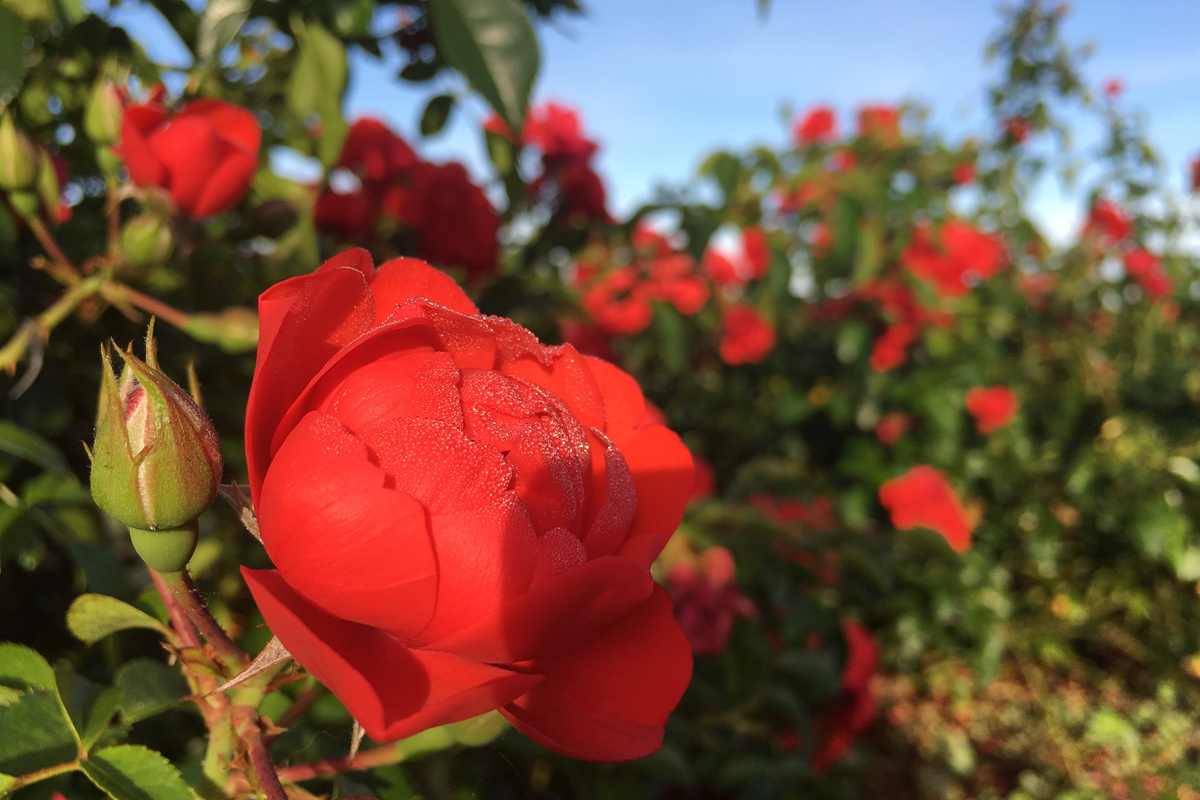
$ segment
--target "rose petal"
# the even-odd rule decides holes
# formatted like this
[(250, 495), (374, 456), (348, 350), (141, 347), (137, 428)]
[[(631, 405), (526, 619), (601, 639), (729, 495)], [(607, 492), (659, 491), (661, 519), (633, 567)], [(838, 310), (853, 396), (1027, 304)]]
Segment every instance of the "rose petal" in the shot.
[(643, 393), (634, 379), (627, 373), (614, 365), (600, 359), (588, 356), (585, 359), (603, 398), (607, 433), (612, 436), (617, 432), (625, 432), (636, 428), (641, 425), (645, 412), (646, 405)]
[(247, 404), (245, 437), (251, 490), (257, 505), (263, 475), (269, 462), (271, 441), (283, 416), (308, 383), (338, 351), (368, 330), (374, 318), (374, 309), (363, 275), (353, 269), (331, 268), (287, 280), (267, 290), (259, 298), (260, 333), (254, 379)]
[(376, 324), (380, 324), (389, 317), (395, 307), (417, 298), (423, 298), (465, 315), (477, 315), (479, 310), (452, 278), (422, 261), (410, 258), (397, 258), (380, 265), (371, 283), (371, 290), (374, 295), (377, 312)]
[(537, 685), (542, 678), (470, 661), (449, 653), (405, 648), (396, 638), (381, 630), (331, 617), (305, 601), (287, 585), (277, 571), (241, 569), (243, 575), (268, 626), (298, 662), (335, 694), (375, 741), (389, 741), (412, 735), (428, 728), (473, 717), (503, 705)]
[(628, 465), (637, 494), (637, 506), (628, 534), (629, 538), (647, 534), (662, 534), (664, 543), (679, 525), (694, 481), (694, 469), (691, 453), (675, 433), (659, 424), (611, 436)]
[(190, 216), (196, 216), (193, 212), (195, 203), (216, 168), (228, 152), (228, 145), (220, 139), (207, 119), (194, 116), (177, 116), (163, 128), (150, 137), (149, 144), (156, 157), (165, 165), (168, 175), (165, 185), (176, 205)]
[(438, 594), (438, 568), (424, 507), (409, 494), (386, 486), (387, 477), (380, 467), (370, 462), (367, 448), (333, 417), (312, 412), (299, 423), (281, 447), (266, 474), (257, 508), (263, 542), (276, 567), (293, 588), (325, 611), (352, 621), (388, 629), (406, 636), (419, 632), (432, 616)]
[(571, 650), (530, 662), (529, 670), (544, 675), (545, 681), (500, 710), (524, 734), (561, 754), (587, 761), (610, 762), (629, 760), (649, 755), (660, 747), (667, 717), (682, 695), (691, 677), (692, 658), (689, 643), (673, 619), (671, 599), (663, 588), (657, 585), (644, 603), (600, 633)]

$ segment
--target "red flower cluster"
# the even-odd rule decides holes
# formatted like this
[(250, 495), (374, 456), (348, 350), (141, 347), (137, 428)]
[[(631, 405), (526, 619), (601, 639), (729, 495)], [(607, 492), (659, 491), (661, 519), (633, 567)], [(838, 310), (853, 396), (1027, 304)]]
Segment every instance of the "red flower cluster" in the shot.
[(494, 270), (498, 253), (499, 216), (480, 188), (473, 183), (461, 163), (434, 164), (420, 160), (410, 146), (381, 121), (367, 118), (352, 124), (337, 166), (353, 174), (359, 185), (346, 193), (326, 187), (313, 207), (316, 226), (355, 243), (367, 243), (402, 228), (416, 237), (412, 247), (421, 258), (442, 266), (458, 266), (477, 274)]
[(847, 620), (841, 624), (847, 650), (846, 659), (841, 678), (841, 691), (832, 705), (824, 710), (814, 721), (814, 730), (821, 745), (812, 756), (812, 766), (818, 772), (823, 773), (843, 757), (860, 733), (868, 727), (878, 710), (878, 701), (870, 684), (879, 665), (879, 648), (871, 634), (859, 622)]
[(749, 498), (751, 505), (781, 527), (799, 526), (802, 530), (815, 533), (825, 533), (835, 530), (836, 524), (832, 500), (828, 496), (822, 495), (816, 497), (809, 503), (793, 499), (779, 499), (765, 493), (756, 493)]
[(976, 178), (976, 171), (973, 163), (969, 161), (965, 161), (956, 165), (952, 172), (952, 180), (955, 185), (965, 185), (970, 183)]
[(996, 236), (985, 233), (960, 219), (949, 219), (934, 234), (928, 225), (918, 226), (914, 231), (913, 238), (901, 256), (901, 262), (912, 274), (932, 284), (940, 298), (951, 298), (965, 295), (969, 290), (971, 281), (983, 280), (994, 276), (1005, 263), (1005, 247)]
[(740, 287), (750, 281), (765, 278), (769, 270), (772, 258), (770, 246), (765, 234), (759, 226), (749, 225), (742, 230), (742, 250), (740, 254), (729, 256), (710, 246), (705, 252), (702, 261), (702, 270), (718, 287)]
[(1130, 218), (1121, 206), (1114, 202), (1101, 198), (1093, 203), (1083, 229), (1083, 237), (1095, 237), (1104, 246), (1109, 247), (1114, 246), (1126, 239), (1132, 233), (1133, 227)]
[(1027, 119), (1019, 117), (1014, 117), (1003, 120), (1003, 133), (1007, 135), (1013, 144), (1021, 144), (1028, 138), (1031, 132), (1031, 127)]
[(898, 110), (892, 105), (868, 105), (861, 107), (858, 111), (858, 132), (860, 136), (873, 138), (886, 146), (893, 146), (899, 143), (900, 137), (900, 116)]
[(835, 112), (830, 106), (819, 105), (812, 108), (801, 118), (796, 121), (793, 128), (793, 138), (797, 144), (803, 146), (824, 143), (835, 140), (837, 136), (837, 124)]
[(977, 430), (980, 434), (988, 435), (1007, 426), (1015, 417), (1019, 406), (1018, 396), (1008, 387), (1003, 385), (990, 387), (973, 387), (967, 393), (965, 402), (966, 408), (975, 420)]
[(776, 344), (776, 334), (773, 325), (761, 315), (755, 307), (740, 303), (734, 303), (724, 309), (722, 319), (722, 334), (718, 349), (722, 359), (729, 365), (737, 365), (761, 362)]
[(258, 153), (261, 142), (261, 128), (251, 111), (217, 99), (194, 100), (171, 113), (163, 104), (164, 89), (160, 85), (146, 102), (125, 107), (121, 126), (121, 140), (115, 151), (124, 160), (132, 182), (143, 187), (156, 186), (165, 190), (181, 213), (194, 220), (209, 217), (231, 209), (246, 195), (258, 166)]
[[(541, 174), (531, 182), (531, 190), (551, 203), (556, 214), (572, 222), (584, 221), (611, 222), (606, 206), (605, 187), (591, 164), (592, 157), (599, 149), (598, 144), (583, 135), (580, 116), (577, 111), (554, 101), (548, 101), (530, 109), (523, 133), (523, 144), (532, 146), (541, 151)], [(493, 114), (485, 124), (485, 128), (512, 139), (512, 135), (501, 119)]]
[(901, 476), (885, 482), (879, 490), (879, 498), (882, 505), (890, 512), (892, 523), (897, 529), (927, 528), (941, 534), (955, 551), (962, 552), (969, 548), (972, 525), (958, 496), (944, 475), (928, 465), (917, 465)]
[(883, 333), (875, 340), (869, 360), (870, 367), (877, 372), (887, 372), (902, 365), (907, 358), (907, 350), (917, 336), (917, 328), (910, 323), (902, 322), (896, 322), (888, 326)]
[(1097, 199), (1092, 207), (1082, 233), (1085, 240), (1092, 240), (1107, 248), (1118, 248), (1124, 251), (1123, 260), (1127, 274), (1139, 285), (1152, 302), (1170, 295), (1173, 290), (1173, 282), (1162, 266), (1160, 258), (1146, 249), (1134, 246), (1128, 239), (1133, 232), (1133, 224), (1127, 213), (1117, 203), (1104, 199)]
[(674, 602), (675, 617), (696, 654), (717, 654), (724, 650), (737, 617), (753, 618), (756, 614), (754, 606), (740, 591), (734, 581), (736, 567), (731, 553), (725, 547), (715, 546), (707, 549), (697, 556), (690, 552), (670, 566), (666, 575), (666, 586)]

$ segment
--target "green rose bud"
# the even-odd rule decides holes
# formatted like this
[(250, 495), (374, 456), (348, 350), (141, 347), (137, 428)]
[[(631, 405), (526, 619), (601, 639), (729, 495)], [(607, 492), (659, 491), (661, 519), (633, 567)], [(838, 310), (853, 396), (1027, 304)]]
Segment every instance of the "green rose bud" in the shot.
[[(223, 467), (217, 432), (196, 403), (176, 384), (159, 371), (151, 327), (146, 343), (145, 363), (128, 351), (117, 351), (125, 364), (119, 379), (114, 378), (108, 346), (103, 348), (104, 374), (99, 401), (96, 436), (92, 452), (91, 490), (97, 505), (136, 531), (163, 532), (168, 535), (135, 534), (134, 545), (152, 567), (163, 573), (182, 569), (191, 553), (187, 536), (176, 530), (193, 521), (215, 498)], [(194, 547), (194, 534), (190, 535), (190, 548)]]
[(120, 139), (123, 114), (123, 106), (116, 88), (110, 81), (101, 81), (95, 87), (89, 99), (84, 116), (84, 129), (90, 139), (98, 145), (112, 145)]
[(171, 231), (157, 215), (150, 213), (144, 213), (130, 219), (122, 228), (120, 239), (123, 252), (130, 261), (139, 266), (150, 266), (164, 262), (171, 252), (172, 244)]
[(39, 156), (37, 148), (17, 130), (11, 115), (6, 113), (0, 116), (0, 188), (11, 192), (34, 188), (39, 174)]

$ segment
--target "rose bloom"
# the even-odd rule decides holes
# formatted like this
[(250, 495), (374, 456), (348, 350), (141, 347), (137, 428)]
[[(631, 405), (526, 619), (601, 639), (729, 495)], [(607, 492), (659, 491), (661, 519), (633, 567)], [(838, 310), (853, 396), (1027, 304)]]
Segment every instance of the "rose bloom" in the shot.
[(750, 279), (757, 280), (766, 277), (770, 268), (772, 257), (769, 243), (762, 229), (757, 226), (748, 226), (742, 230), (742, 245), (745, 263), (747, 265)]
[(879, 498), (882, 505), (890, 512), (892, 523), (897, 529), (905, 530), (920, 527), (932, 530), (942, 535), (954, 550), (962, 552), (969, 548), (972, 526), (961, 501), (944, 475), (928, 465), (917, 465), (901, 476), (885, 482), (879, 490)]
[(1115, 100), (1123, 93), (1124, 87), (1123, 81), (1119, 78), (1114, 77), (1106, 80), (1102, 87), (1103, 92), (1106, 98), (1110, 100)]
[(209, 217), (233, 208), (247, 193), (258, 166), (258, 153), (261, 142), (261, 129), (254, 115), (248, 110), (217, 99), (196, 100), (186, 104), (172, 114), (161, 103), (161, 92), (156, 92), (147, 103), (129, 106), (124, 110), (118, 154), (123, 158), (134, 183), (141, 187), (157, 186), (165, 190), (181, 213), (192, 219)]
[(1132, 231), (1132, 223), (1124, 209), (1117, 203), (1102, 198), (1096, 200), (1091, 209), (1083, 231), (1084, 236), (1097, 236), (1104, 246), (1113, 246), (1128, 237)]
[(830, 106), (819, 105), (812, 108), (794, 124), (793, 137), (796, 143), (800, 145), (811, 145), (834, 140), (837, 135), (837, 125), (835, 112)]
[(734, 366), (744, 364), (761, 362), (769, 353), (774, 346), (776, 339), (775, 329), (754, 307), (742, 304), (737, 304), (729, 307), (724, 311), (722, 321), (722, 337), (719, 344), (719, 354), (726, 363)]
[(736, 617), (753, 618), (756, 614), (754, 607), (747, 597), (741, 593), (734, 581), (736, 566), (731, 553), (724, 547), (713, 545), (697, 556), (693, 554), (677, 561), (668, 568), (666, 583), (674, 603), (676, 617), (696, 654), (718, 654), (726, 648)]
[(482, 190), (472, 182), (464, 166), (456, 162), (440, 165), (419, 162), (412, 170), (412, 185), (404, 195), (401, 218), (416, 232), (419, 240), (419, 253), (422, 258), (440, 266), (459, 266), (474, 274), (491, 272), (495, 267), (499, 249), (498, 237), (500, 217)]
[(591, 761), (636, 759), (660, 748), (665, 720), (691, 679), (691, 648), (672, 615), (671, 597), (650, 576), (649, 567), (681, 519), (693, 481), (691, 456), (677, 436), (663, 426), (642, 424), (645, 401), (633, 378), (606, 362), (580, 356), (571, 346), (543, 347), (531, 333), (507, 319), (483, 316), (448, 276), (414, 259), (397, 259), (375, 269), (365, 250), (336, 255), (314, 273), (281, 282), (260, 296), (261, 335), (245, 430), (250, 486), (264, 545), (275, 569), (242, 571), (268, 626), (292, 655), (335, 694), (373, 739), (385, 742), (498, 708), (520, 731), (561, 754)]
[(901, 255), (901, 262), (910, 272), (933, 285), (938, 295), (943, 298), (961, 297), (969, 292), (968, 277), (980, 280), (993, 277), (1005, 263), (1005, 249), (998, 237), (982, 232), (963, 220), (949, 219), (935, 232), (925, 225), (918, 226), (909, 245)]
[(1145, 249), (1139, 248), (1127, 253), (1124, 258), (1124, 264), (1127, 272), (1143, 290), (1149, 299), (1154, 301), (1170, 294), (1173, 289), (1173, 283), (1163, 268), (1160, 259), (1156, 255)]
[(650, 326), (653, 316), (650, 299), (645, 286), (635, 269), (626, 265), (609, 273), (583, 295), (580, 303), (601, 329), (611, 334), (626, 335), (640, 333)]
[(976, 171), (973, 163), (968, 161), (960, 163), (953, 168), (952, 175), (952, 180), (955, 185), (965, 185), (970, 183), (976, 178)]
[(875, 340), (869, 362), (871, 369), (878, 372), (887, 372), (902, 365), (907, 360), (907, 348), (915, 340), (917, 331), (914, 325), (906, 323), (893, 323)]
[(973, 387), (967, 393), (965, 402), (968, 412), (974, 417), (977, 430), (980, 434), (987, 435), (1005, 427), (1015, 418), (1019, 405), (1019, 401), (1015, 393), (1009, 388), (1003, 385), (991, 387)]
[(876, 424), (874, 431), (879, 443), (890, 446), (911, 429), (912, 425), (912, 417), (904, 412), (892, 412), (881, 417)]
[(858, 131), (860, 136), (873, 137), (889, 147), (898, 144), (900, 136), (900, 116), (898, 110), (892, 105), (868, 105), (861, 107), (858, 111)]
[(867, 728), (877, 712), (878, 704), (870, 683), (879, 666), (879, 648), (871, 634), (858, 621), (846, 620), (841, 624), (847, 650), (846, 659), (841, 678), (841, 691), (832, 706), (823, 711), (814, 721), (814, 729), (822, 741), (821, 747), (812, 755), (812, 765), (817, 772), (822, 773), (842, 758), (861, 732)]
[(1025, 141), (1030, 134), (1031, 130), (1030, 124), (1026, 119), (1018, 117), (1015, 117), (1004, 120), (1003, 125), (1004, 133), (1008, 135), (1014, 144), (1019, 144)]

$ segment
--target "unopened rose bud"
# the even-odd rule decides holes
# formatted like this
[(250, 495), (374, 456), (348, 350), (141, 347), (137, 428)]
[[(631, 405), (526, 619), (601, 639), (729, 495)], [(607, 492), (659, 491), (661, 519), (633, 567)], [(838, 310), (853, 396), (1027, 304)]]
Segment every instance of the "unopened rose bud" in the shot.
[(34, 188), (39, 172), (39, 154), (37, 148), (17, 130), (11, 115), (6, 113), (0, 116), (0, 188), (11, 192)]
[(120, 240), (123, 253), (129, 261), (140, 266), (149, 266), (161, 263), (170, 255), (172, 244), (171, 231), (158, 216), (150, 213), (143, 213), (129, 220), (122, 228)]
[(36, 184), (36, 191), (43, 209), (50, 213), (56, 212), (60, 204), (60, 195), (61, 189), (57, 169), (49, 153), (42, 149), (39, 154)]
[(135, 547), (151, 567), (163, 573), (183, 569), (195, 545), (194, 530), (176, 530), (192, 522), (215, 498), (223, 466), (217, 434), (200, 408), (181, 388), (159, 371), (151, 329), (147, 336), (145, 363), (128, 351), (117, 351), (125, 363), (119, 379), (114, 378), (108, 347), (103, 349), (104, 369), (97, 418), (97, 431), (92, 453), (91, 492), (101, 508), (131, 528)]
[(101, 81), (94, 88), (85, 111), (84, 120), (84, 128), (87, 135), (94, 143), (101, 145), (110, 145), (116, 143), (120, 138), (123, 109), (121, 98), (115, 85), (107, 81)]

